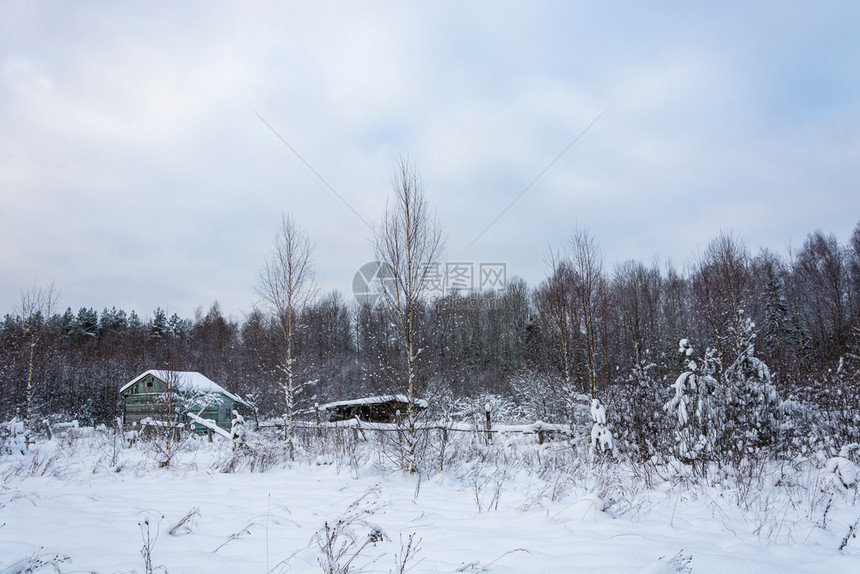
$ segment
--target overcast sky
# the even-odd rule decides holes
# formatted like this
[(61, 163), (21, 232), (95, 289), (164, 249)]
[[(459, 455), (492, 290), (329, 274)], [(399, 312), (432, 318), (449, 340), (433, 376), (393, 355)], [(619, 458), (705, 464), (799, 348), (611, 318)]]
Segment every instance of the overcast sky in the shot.
[[(567, 238), (576, 226), (588, 228), (601, 246), (608, 268), (626, 259), (670, 260), (681, 269), (723, 229), (747, 241), (750, 249), (799, 247), (809, 232), (820, 229), (846, 242), (860, 215), (860, 2), (667, 2), (400, 2), (396, 3), (110, 2), (0, 0), (0, 315), (13, 311), (25, 286), (54, 280), (61, 293), (60, 308), (115, 306), (147, 316), (158, 306), (186, 317), (218, 300), (225, 313), (241, 318), (256, 302), (254, 286), (283, 212), (291, 213), (314, 241), (316, 266), (323, 290), (338, 289), (350, 300), (353, 273), (373, 256), (368, 225), (380, 222), (399, 156), (407, 154), (423, 178), (428, 198), (448, 236), (446, 261), (507, 263), (507, 276), (520, 275), (534, 285), (545, 276), (544, 254)], [(604, 110), (598, 121), (476, 242), (476, 237)], [(351, 207), (347, 207), (254, 113), (258, 112)]]

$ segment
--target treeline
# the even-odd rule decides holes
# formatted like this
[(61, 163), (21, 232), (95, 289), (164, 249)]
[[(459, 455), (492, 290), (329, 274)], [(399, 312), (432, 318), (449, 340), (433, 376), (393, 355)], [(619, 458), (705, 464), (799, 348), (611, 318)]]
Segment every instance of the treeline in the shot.
[[(629, 261), (605, 270), (596, 242), (581, 231), (553, 254), (547, 279), (536, 287), (512, 277), (503, 291), (449, 295), (424, 301), (416, 315), (417, 389), (441, 410), (458, 398), (475, 398), (487, 393), (507, 399), (529, 417), (564, 421), (566, 382), (578, 392), (601, 398), (620, 433), (643, 433), (670, 395), (669, 386), (686, 367), (678, 340), (687, 338), (697, 354), (709, 347), (725, 366), (737, 355), (741, 318), (755, 323), (755, 355), (768, 366), (780, 395), (836, 412), (857, 411), (860, 382), (860, 224), (846, 246), (819, 231), (809, 235), (799, 250), (784, 256), (767, 251), (752, 254), (743, 242), (727, 234), (714, 239), (695, 264), (682, 272), (670, 266)], [(66, 310), (48, 317), (7, 314), (0, 327), (0, 419), (10, 419), (27, 401), (27, 380), (31, 380), (33, 407), (38, 416), (63, 415), (88, 423), (106, 423), (121, 415), (120, 386), (145, 370), (156, 368), (198, 371), (232, 391), (249, 398), (264, 417), (280, 414), (282, 401), (284, 335), (275, 317), (257, 309), (240, 320), (225, 317), (217, 303), (187, 319), (157, 309), (147, 318), (115, 308)], [(304, 390), (296, 399), (299, 412), (329, 400), (400, 391), (387, 362), (398, 356), (398, 338), (391, 335), (392, 325), (381, 310), (349, 301), (334, 292), (317, 297), (298, 313), (293, 344), (296, 377)], [(37, 345), (29, 345), (35, 323), (43, 329)], [(645, 435), (628, 439), (647, 442)]]

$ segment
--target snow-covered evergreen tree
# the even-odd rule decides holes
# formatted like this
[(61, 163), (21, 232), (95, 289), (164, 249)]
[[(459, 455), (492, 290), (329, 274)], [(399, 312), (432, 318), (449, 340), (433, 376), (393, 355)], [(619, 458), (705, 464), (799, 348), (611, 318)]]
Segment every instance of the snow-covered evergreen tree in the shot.
[(188, 322), (180, 318), (175, 312), (168, 321), (168, 327), (169, 333), (175, 337), (184, 338), (190, 330), (190, 326)]
[(0, 454), (5, 455), (12, 454), (25, 455), (29, 452), (25, 441), (25, 433), (24, 422), (17, 416), (10, 421), (0, 426)]
[(664, 410), (674, 415), (677, 421), (677, 453), (680, 459), (689, 462), (711, 458), (722, 460), (728, 456), (736, 459), (775, 442), (779, 431), (780, 399), (772, 383), (769, 367), (754, 355), (755, 323), (740, 310), (738, 328), (733, 328), (736, 346), (735, 358), (727, 368), (723, 369), (714, 349), (707, 349), (701, 369), (692, 359), (693, 350), (686, 338), (679, 342), (679, 351), (685, 355), (686, 371), (679, 376), (673, 386), (676, 395), (664, 406)]
[(617, 449), (623, 450), (627, 455), (638, 455), (639, 460), (648, 460), (657, 452), (661, 452), (668, 439), (665, 417), (658, 416), (665, 401), (665, 389), (655, 373), (658, 369), (657, 364), (646, 359), (640, 363), (635, 364), (623, 384), (618, 386), (606, 408), (612, 411), (614, 420), (622, 422), (614, 428), (613, 438)]
[(234, 409), (232, 412), (231, 431), (232, 449), (235, 451), (243, 449), (245, 445), (246, 437), (246, 433), (244, 417)]
[(91, 308), (81, 307), (77, 315), (77, 324), (79, 328), (79, 333), (84, 336), (95, 337), (99, 332), (99, 320), (97, 311)]
[(706, 461), (713, 455), (714, 449), (722, 434), (723, 415), (717, 393), (718, 383), (714, 376), (719, 362), (711, 348), (706, 352), (701, 369), (692, 358), (693, 350), (687, 338), (679, 341), (679, 352), (685, 356), (685, 371), (680, 375), (672, 386), (675, 392), (674, 397), (663, 406), (664, 410), (675, 418), (677, 423), (676, 434), (677, 456), (683, 461), (689, 463)]
[(614, 454), (615, 450), (613, 436), (606, 423), (606, 410), (598, 398), (594, 398), (591, 402), (591, 408), (590, 410), (593, 423), (591, 434), (590, 451), (594, 454)]
[(754, 350), (755, 332), (755, 323), (740, 310), (739, 333), (735, 333), (736, 349), (736, 358), (722, 373), (722, 401), (725, 414), (725, 433), (728, 440), (723, 446), (725, 450), (739, 454), (753, 449), (772, 444), (777, 438), (780, 401), (778, 394), (772, 383), (770, 371), (767, 365), (755, 356)]
[(63, 336), (68, 339), (77, 334), (78, 330), (78, 325), (76, 316), (69, 307), (60, 318), (60, 331)]
[(148, 326), (150, 338), (159, 341), (163, 340), (169, 337), (171, 332), (166, 313), (159, 307), (154, 311), (152, 319)]
[(133, 310), (132, 310), (128, 316), (128, 328), (135, 330), (139, 329), (144, 325), (139, 315)]

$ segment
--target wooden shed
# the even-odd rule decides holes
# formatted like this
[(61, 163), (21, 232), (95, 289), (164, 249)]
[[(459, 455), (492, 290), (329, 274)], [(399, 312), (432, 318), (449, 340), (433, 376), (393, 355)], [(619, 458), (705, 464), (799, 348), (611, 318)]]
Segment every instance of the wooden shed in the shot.
[[(361, 420), (367, 422), (375, 422), (390, 423), (397, 422), (397, 412), (405, 416), (408, 409), (408, 397), (402, 394), (371, 397), (329, 403), (319, 406), (321, 412), (327, 413), (329, 422), (333, 422), (353, 419), (357, 417)], [(416, 399), (413, 404), (416, 410), (423, 411), (428, 405), (426, 401), (421, 399)]]
[[(173, 424), (188, 425), (189, 419), (198, 417), (212, 421), (221, 429), (230, 429), (232, 412), (237, 404), (248, 406), (241, 398), (227, 391), (200, 373), (195, 372), (148, 370), (121, 387), (120, 392), (123, 398), (123, 429), (128, 430), (136, 428), (145, 419)], [(172, 402), (173, 421), (166, 421), (169, 405), (167, 404), (168, 390), (175, 390)], [(205, 427), (199, 423), (191, 422), (191, 428), (199, 432), (205, 432)]]

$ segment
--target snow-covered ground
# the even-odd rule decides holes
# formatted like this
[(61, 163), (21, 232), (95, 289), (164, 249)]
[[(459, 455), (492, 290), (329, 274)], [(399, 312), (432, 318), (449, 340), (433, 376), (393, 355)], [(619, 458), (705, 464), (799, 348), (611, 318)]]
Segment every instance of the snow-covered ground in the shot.
[[(548, 461), (562, 445), (519, 445), (495, 456), (475, 444), (473, 457), (466, 457), (443, 472), (427, 473), (423, 480), (390, 469), (381, 457), (307, 456), (303, 462), (277, 465), (263, 472), (217, 470), (229, 456), (229, 442), (201, 443), (178, 457), (170, 468), (159, 470), (141, 446), (116, 450), (116, 442), (92, 436), (67, 443), (59, 439), (41, 445), (35, 456), (0, 456), (0, 574), (39, 571), (119, 573), (146, 572), (143, 537), (148, 523), (152, 568), (173, 573), (326, 572), (326, 523), (333, 555), (345, 548), (340, 566), (364, 545), (349, 567), (349, 572), (634, 573), (860, 573), (860, 542), (852, 539), (839, 549), (860, 514), (856, 489), (831, 484), (823, 464), (800, 470), (773, 469), (748, 490), (741, 480), (712, 487), (669, 478), (645, 485), (636, 469), (617, 464), (578, 463), (554, 471)], [(412, 554), (400, 570), (410, 534), (413, 538)], [(35, 571), (36, 560), (52, 562), (56, 563)]]

